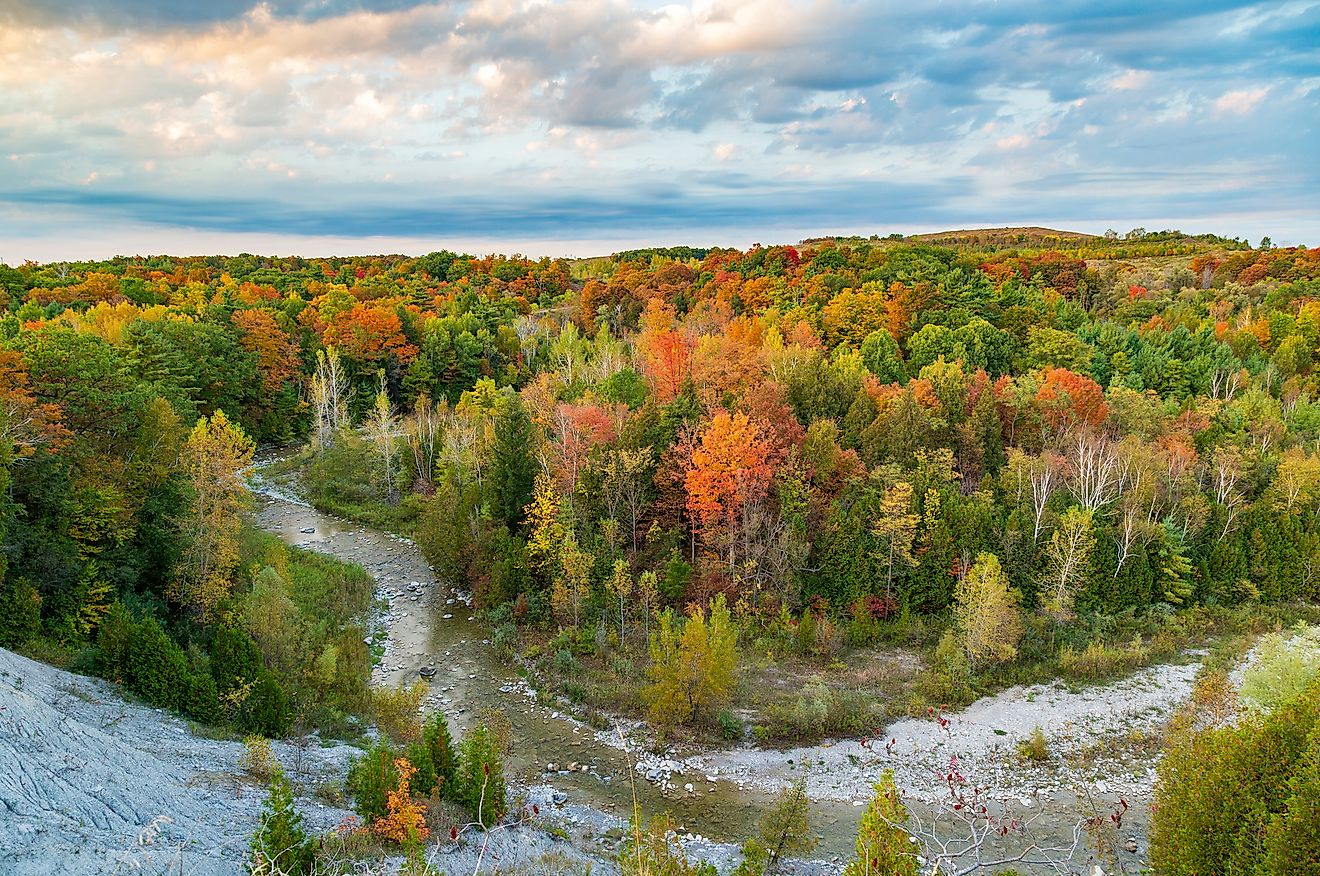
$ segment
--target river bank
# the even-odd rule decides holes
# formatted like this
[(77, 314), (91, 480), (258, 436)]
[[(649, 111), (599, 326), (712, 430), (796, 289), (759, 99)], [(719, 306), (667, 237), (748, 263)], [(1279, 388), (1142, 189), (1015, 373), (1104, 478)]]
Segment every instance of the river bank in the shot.
[[(660, 748), (644, 723), (620, 720), (607, 730), (593, 729), (551, 704), (545, 706), (513, 668), (499, 662), (465, 595), (438, 581), (414, 544), (408, 540), (322, 514), (282, 491), (257, 487), (264, 496), (257, 523), (293, 544), (361, 564), (375, 576), (382, 607), (372, 641), (382, 655), (373, 680), (381, 684), (411, 683), (433, 667), (426, 707), (444, 709), (459, 730), (474, 722), (484, 707), (504, 711), (515, 731), (509, 769), (515, 792), (541, 804), (570, 831), (576, 843), (611, 858), (632, 808), (633, 784), (644, 814), (674, 813), (690, 853), (726, 868), (737, 860), (736, 843), (753, 831), (757, 819), (778, 790), (800, 776), (806, 781), (814, 828), (823, 835), (817, 861), (797, 863), (798, 873), (835, 872), (850, 853), (862, 807), (883, 770), (892, 769), (903, 793), (918, 814), (932, 814), (942, 792), (939, 779), (953, 757), (1006, 808), (1032, 820), (1035, 842), (1063, 843), (1074, 835), (1078, 821), (1128, 802), (1116, 864), (1133, 873), (1145, 864), (1145, 836), (1160, 726), (1189, 692), (1198, 667), (1194, 661), (1154, 666), (1112, 684), (1073, 691), (1060, 684), (1014, 688), (979, 701), (941, 724), (935, 719), (898, 721), (869, 747), (851, 739), (779, 751), (747, 746), (723, 750)], [(1040, 763), (1019, 758), (1016, 746), (1039, 726), (1050, 756)], [(1088, 853), (1081, 851), (1075, 864), (1084, 865)]]

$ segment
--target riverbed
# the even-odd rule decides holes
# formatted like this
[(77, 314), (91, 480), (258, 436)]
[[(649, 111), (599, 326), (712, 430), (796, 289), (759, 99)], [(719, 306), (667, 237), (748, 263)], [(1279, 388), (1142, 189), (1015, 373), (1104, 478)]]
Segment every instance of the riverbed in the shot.
[[(1152, 756), (1131, 756), (1123, 741), (1157, 730), (1170, 711), (1189, 694), (1195, 663), (1152, 667), (1116, 684), (1074, 691), (1058, 685), (1016, 688), (980, 701), (942, 725), (935, 719), (897, 722), (870, 747), (851, 739), (779, 752), (746, 746), (688, 756), (644, 751), (645, 729), (623, 721), (616, 730), (597, 731), (550, 705), (543, 705), (514, 668), (499, 661), (466, 595), (438, 580), (416, 546), (409, 540), (321, 513), (275, 485), (258, 483), (257, 524), (291, 544), (362, 565), (375, 578), (380, 609), (373, 622), (372, 643), (379, 655), (372, 683), (392, 686), (422, 680), (428, 684), (426, 710), (443, 709), (456, 733), (468, 728), (487, 708), (503, 711), (512, 725), (512, 749), (506, 769), (513, 791), (545, 807), (575, 837), (609, 858), (635, 801), (647, 817), (667, 811), (675, 817), (689, 853), (725, 866), (736, 859), (736, 844), (753, 832), (759, 817), (779, 789), (800, 776), (807, 782), (812, 828), (822, 836), (814, 861), (796, 863), (795, 873), (838, 873), (840, 861), (851, 855), (857, 824), (871, 787), (884, 770), (891, 768), (915, 813), (928, 817), (940, 800), (940, 779), (953, 755), (976, 782), (993, 787), (1002, 806), (1015, 817), (1034, 818), (1032, 840), (1049, 846), (1067, 845), (1079, 818), (1110, 811), (1123, 798), (1130, 806), (1116, 840), (1121, 868), (1135, 872), (1145, 863), (1145, 830), (1154, 775)], [(1047, 736), (1054, 761), (1025, 765), (1013, 753), (1017, 742), (1038, 725)], [(1086, 767), (1069, 764), (1070, 756), (1083, 749), (1102, 751)]]

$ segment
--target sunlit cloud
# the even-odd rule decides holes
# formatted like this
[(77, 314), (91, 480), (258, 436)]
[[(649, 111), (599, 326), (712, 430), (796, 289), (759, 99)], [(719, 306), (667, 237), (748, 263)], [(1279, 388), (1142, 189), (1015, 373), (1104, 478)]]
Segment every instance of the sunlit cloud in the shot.
[(240, 0), (146, 4), (136, 0), (13, 0), (0, 9), (0, 196), (0, 237), (40, 251), (93, 245), (108, 225), (209, 234), (226, 247), (244, 233), (294, 240), (476, 238), (513, 250), (529, 239), (610, 241), (676, 233), (690, 240), (791, 238), (822, 229), (896, 229), (1047, 218), (1085, 228), (1175, 216), (1230, 235), (1264, 227), (1276, 240), (1320, 238), (1320, 220), (1301, 207), (1320, 195), (1313, 120), (1320, 118), (1320, 62), (1314, 50), (1320, 3), (1007, 3), (879, 4), (854, 0), (693, 0), (663, 4), (631, 0), (475, 0), (471, 2)]

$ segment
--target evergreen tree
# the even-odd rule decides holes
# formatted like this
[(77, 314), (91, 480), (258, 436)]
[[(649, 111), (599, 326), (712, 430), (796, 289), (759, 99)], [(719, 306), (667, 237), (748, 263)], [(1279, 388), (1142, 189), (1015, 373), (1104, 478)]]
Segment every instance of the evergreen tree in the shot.
[(248, 868), (252, 876), (299, 876), (311, 873), (314, 864), (315, 842), (308, 839), (302, 824), (302, 816), (295, 808), (292, 788), (282, 770), (277, 767), (270, 781), (269, 794), (260, 819), (260, 826), (251, 841)]
[(524, 510), (532, 499), (537, 465), (532, 453), (536, 442), (534, 425), (521, 400), (514, 394), (505, 400), (495, 420), (490, 476), (488, 486), (492, 513), (510, 527), (519, 525), (523, 521)]

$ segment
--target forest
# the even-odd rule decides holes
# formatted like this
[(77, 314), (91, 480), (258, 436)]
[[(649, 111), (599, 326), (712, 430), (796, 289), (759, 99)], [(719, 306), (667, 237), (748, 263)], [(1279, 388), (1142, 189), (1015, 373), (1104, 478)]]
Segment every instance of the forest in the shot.
[[(1098, 237), (1022, 231), (930, 239), (828, 239), (748, 249), (664, 247), (578, 261), (433, 252), (418, 258), (123, 257), (101, 262), (0, 266), (0, 423), (4, 426), (0, 645), (110, 679), (196, 720), (274, 738), (308, 726), (342, 730), (371, 715), (370, 652), (362, 640), (372, 583), (362, 570), (283, 545), (251, 528), (243, 479), (257, 445), (307, 445), (291, 462), (316, 507), (412, 536), (445, 581), (471, 591), (497, 650), (586, 713), (635, 714), (676, 738), (777, 741), (873, 733), (892, 717), (958, 705), (1021, 680), (1110, 678), (1221, 636), (1317, 620), (1320, 574), (1320, 251), (1167, 231)], [(897, 647), (920, 656), (921, 672), (866, 688), (848, 680), (850, 654)], [(756, 683), (780, 671), (809, 679), (781, 696)]]

